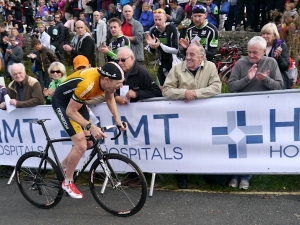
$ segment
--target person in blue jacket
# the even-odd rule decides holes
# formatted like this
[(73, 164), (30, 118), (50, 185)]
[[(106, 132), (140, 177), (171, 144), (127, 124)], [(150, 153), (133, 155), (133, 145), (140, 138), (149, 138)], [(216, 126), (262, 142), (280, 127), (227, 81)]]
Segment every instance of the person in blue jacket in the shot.
[(148, 2), (144, 2), (142, 7), (142, 11), (139, 21), (142, 25), (144, 29), (144, 32), (149, 31), (152, 26), (154, 25), (153, 14), (152, 10), (150, 8), (150, 4)]
[(219, 10), (217, 5), (213, 3), (213, 0), (206, 0), (207, 15), (207, 19), (209, 23), (213, 24), (214, 26), (218, 27), (218, 20), (219, 14)]

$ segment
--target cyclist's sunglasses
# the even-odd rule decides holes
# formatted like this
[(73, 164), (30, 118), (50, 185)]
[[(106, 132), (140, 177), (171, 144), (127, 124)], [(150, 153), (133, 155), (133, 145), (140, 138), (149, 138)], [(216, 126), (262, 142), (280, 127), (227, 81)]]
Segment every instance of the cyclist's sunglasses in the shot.
[(166, 14), (166, 12), (162, 9), (156, 9), (158, 10), (154, 10), (153, 13), (156, 14), (154, 13)]
[(192, 10), (195, 11), (205, 13), (207, 12), (206, 7), (202, 5), (197, 5), (193, 6)]

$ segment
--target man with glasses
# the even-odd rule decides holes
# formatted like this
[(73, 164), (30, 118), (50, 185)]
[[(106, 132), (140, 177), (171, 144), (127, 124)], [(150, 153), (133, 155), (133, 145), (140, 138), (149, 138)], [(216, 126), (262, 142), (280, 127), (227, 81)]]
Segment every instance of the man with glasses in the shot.
[(118, 49), (117, 58), (118, 63), (123, 70), (125, 75), (125, 78), (123, 84), (125, 86), (129, 86), (128, 91), (125, 96), (120, 96), (120, 90), (117, 90), (115, 99), (118, 104), (122, 105), (126, 104), (130, 102), (136, 102), (140, 100), (156, 97), (162, 97), (161, 90), (155, 82), (151, 74), (145, 69), (143, 65), (138, 64), (135, 59), (133, 52), (129, 47), (122, 47)]
[(62, 184), (62, 188), (73, 198), (79, 199), (84, 197), (83, 195), (76, 187), (73, 180), (73, 175), (78, 163), (88, 146), (91, 147), (91, 141), (86, 141), (86, 136), (92, 134), (97, 139), (105, 138), (107, 137), (104, 132), (102, 132), (100, 128), (90, 122), (89, 112), (86, 106), (86, 101), (98, 96), (104, 94), (107, 105), (111, 112), (117, 125), (121, 126), (121, 130), (125, 130), (119, 117), (114, 96), (116, 90), (123, 86), (124, 76), (124, 72), (116, 62), (109, 62), (101, 68), (93, 68), (77, 71), (67, 77), (67, 79), (61, 84), (57, 88), (52, 99), (52, 106), (63, 127), (70, 137), (74, 144), (70, 152), (62, 162), (62, 165), (65, 171), (65, 179)]
[(123, 35), (121, 28), (121, 21), (117, 18), (113, 18), (108, 21), (108, 22), (110, 30), (111, 36), (112, 34), (112, 40), (108, 47), (104, 44), (98, 48), (98, 51), (106, 55), (107, 55), (108, 61), (113, 61), (117, 59), (117, 49), (121, 47), (128, 46), (130, 47), (131, 46), (130, 41), (128, 38)]
[[(162, 92), (164, 97), (179, 100), (183, 100), (187, 103), (194, 100), (207, 98), (221, 93), (222, 84), (219, 77), (215, 64), (206, 60), (205, 49), (198, 43), (200, 42), (196, 42), (189, 45), (187, 49), (185, 61), (182, 62), (173, 67), (169, 73), (164, 84)], [(178, 183), (178, 187), (182, 189), (187, 188), (187, 175), (176, 175)]]
[(218, 45), (218, 31), (216, 27), (207, 21), (206, 16), (207, 18), (207, 10), (205, 6), (201, 5), (194, 5), (192, 11), (192, 22), (195, 25), (187, 29), (187, 34), (185, 39), (181, 38), (179, 42), (180, 45), (186, 50), (189, 44), (190, 43), (194, 41), (199, 42), (203, 46), (206, 51), (206, 56), (209, 61), (211, 61), (216, 53), (216, 52)]
[(105, 63), (105, 55), (98, 50), (101, 46), (105, 45), (107, 36), (107, 26), (105, 22), (100, 18), (100, 12), (96, 11), (93, 13), (94, 19), (93, 32), (93, 36), (95, 44), (96, 50), (97, 66), (98, 66), (102, 67)]
[(155, 27), (149, 31), (151, 32), (145, 36), (146, 41), (149, 47), (148, 50), (150, 53), (154, 54), (156, 49), (158, 50), (159, 56), (160, 65), (158, 69), (157, 76), (159, 80), (161, 86), (163, 85), (166, 78), (167, 73), (169, 72), (172, 67), (173, 57), (172, 59), (172, 54), (177, 54), (178, 50), (178, 37), (177, 30), (175, 26), (171, 24), (166, 25), (167, 17), (165, 11), (162, 9), (153, 10), (154, 16)]
[(15, 63), (21, 63), (23, 60), (23, 52), (22, 48), (17, 45), (16, 42), (16, 37), (12, 35), (9, 35), (8, 38), (10, 45), (7, 47), (4, 59), (6, 72), (6, 77), (11, 79), (12, 81), (11, 75), (8, 71), (7, 68), (11, 65)]

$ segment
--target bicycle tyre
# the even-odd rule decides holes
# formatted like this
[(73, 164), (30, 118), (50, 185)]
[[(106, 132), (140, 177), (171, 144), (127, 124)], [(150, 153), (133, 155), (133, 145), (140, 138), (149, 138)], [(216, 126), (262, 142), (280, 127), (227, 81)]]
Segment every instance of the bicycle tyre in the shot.
[(19, 189), (24, 198), (30, 203), (35, 206), (42, 209), (47, 209), (51, 208), (55, 206), (60, 202), (64, 192), (61, 187), (61, 184), (63, 180), (63, 176), (57, 166), (51, 158), (47, 157), (43, 162), (41, 168), (43, 168), (38, 175), (37, 170), (41, 161), (42, 153), (38, 152), (28, 152), (21, 156), (16, 165), (15, 170), (16, 170), (15, 177)]
[[(97, 203), (106, 211), (111, 214), (116, 216), (125, 217), (133, 215), (141, 210), (145, 203), (147, 196), (147, 183), (143, 173), (139, 167), (131, 160), (123, 155), (111, 153), (108, 153), (103, 155), (103, 160), (110, 170), (111, 176), (114, 183), (118, 183), (118, 187), (112, 187), (109, 181), (104, 186), (106, 176), (98, 158), (90, 168), (89, 178), (89, 186), (92, 194)], [(104, 187), (104, 193), (100, 193)]]

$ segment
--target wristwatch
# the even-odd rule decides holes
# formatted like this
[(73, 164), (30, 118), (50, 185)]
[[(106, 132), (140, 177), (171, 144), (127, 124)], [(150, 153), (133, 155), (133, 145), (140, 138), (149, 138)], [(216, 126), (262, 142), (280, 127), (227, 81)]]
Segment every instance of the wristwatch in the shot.
[(92, 124), (90, 123), (88, 123), (84, 129), (85, 130), (90, 130)]

